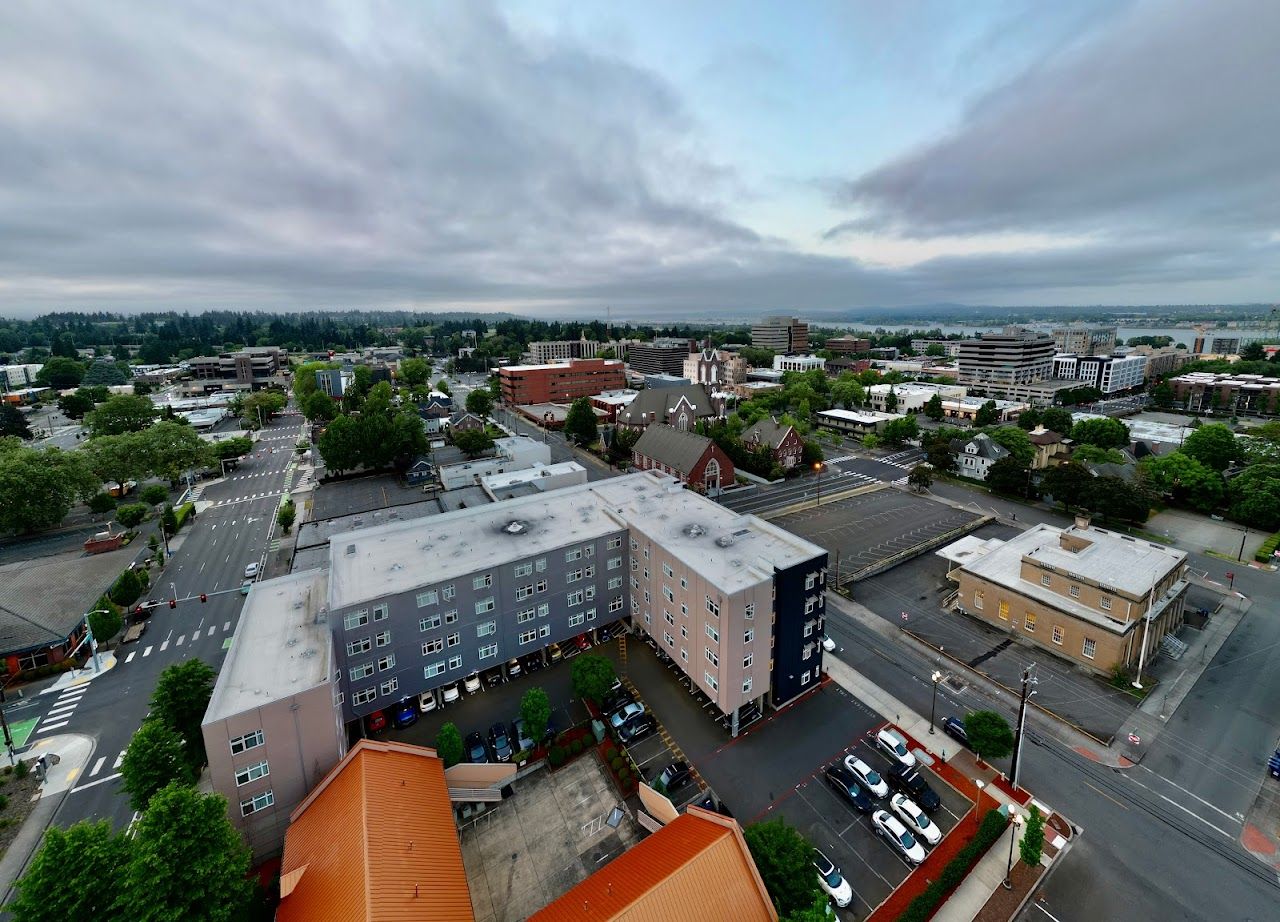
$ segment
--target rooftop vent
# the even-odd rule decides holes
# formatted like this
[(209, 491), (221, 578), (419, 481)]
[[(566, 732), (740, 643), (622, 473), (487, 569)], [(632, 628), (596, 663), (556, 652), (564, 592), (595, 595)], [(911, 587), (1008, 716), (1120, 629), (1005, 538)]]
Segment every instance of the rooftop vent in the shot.
[(724, 535), (719, 537), (715, 541), (716, 545), (722, 548), (726, 548), (732, 546), (736, 541), (736, 537), (732, 535)]
[(701, 537), (706, 533), (706, 529), (702, 526), (693, 522), (692, 524), (687, 525), (682, 529), (682, 533), (687, 537), (694, 538)]
[(347, 556), (354, 556), (356, 552), (356, 544), (348, 544), (346, 547), (345, 552)]
[(501, 526), (500, 530), (505, 533), (511, 535), (520, 535), (526, 533), (528, 529), (527, 525), (523, 521), (517, 520), (512, 520)]

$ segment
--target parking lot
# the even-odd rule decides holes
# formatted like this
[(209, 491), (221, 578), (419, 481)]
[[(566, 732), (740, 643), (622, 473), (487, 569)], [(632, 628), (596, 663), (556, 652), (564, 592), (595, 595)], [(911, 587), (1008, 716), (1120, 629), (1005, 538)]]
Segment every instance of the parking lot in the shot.
[(838, 571), (841, 581), (859, 570), (941, 535), (978, 521), (979, 516), (926, 498), (897, 490), (881, 490), (838, 500), (815, 507), (781, 516), (773, 520), (775, 524), (831, 551), (832, 569)]
[[(404, 486), (395, 474), (380, 474), (341, 480), (330, 480), (318, 484), (312, 495), (312, 520), (323, 520), (423, 501), (424, 497), (421, 487)], [(437, 450), (432, 459), (437, 463), (446, 463), (464, 458), (460, 452), (452, 448)]]

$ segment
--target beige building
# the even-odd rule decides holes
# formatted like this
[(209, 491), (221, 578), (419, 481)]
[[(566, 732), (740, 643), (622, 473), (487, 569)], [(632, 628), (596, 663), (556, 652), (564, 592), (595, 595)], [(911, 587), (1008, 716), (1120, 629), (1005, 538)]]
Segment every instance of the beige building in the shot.
[(1136, 673), (1140, 662), (1149, 665), (1165, 635), (1181, 627), (1187, 589), (1185, 552), (1091, 526), (1088, 518), (1078, 516), (1074, 525), (1064, 528), (1041, 524), (1006, 541), (968, 536), (936, 552), (956, 565), (948, 575), (958, 583), (958, 609), (1034, 645), (1107, 676), (1117, 667)]
[(257, 860), (280, 851), (291, 812), (341, 759), (346, 749), (338, 686), (334, 684), (330, 626), (328, 622), (328, 571), (310, 570), (255, 584), (246, 600), (231, 648), (219, 674), (202, 726), (212, 784), (227, 800), (230, 821), (245, 838)]

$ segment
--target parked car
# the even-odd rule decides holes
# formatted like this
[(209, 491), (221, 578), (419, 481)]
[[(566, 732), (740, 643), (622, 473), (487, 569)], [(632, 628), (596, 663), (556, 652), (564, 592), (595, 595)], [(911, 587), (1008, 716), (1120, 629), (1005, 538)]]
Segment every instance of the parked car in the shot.
[(937, 845), (941, 839), (941, 832), (937, 824), (932, 821), (916, 803), (902, 793), (895, 793), (890, 800), (891, 810), (914, 836), (925, 841), (930, 846)]
[(927, 812), (932, 812), (940, 807), (940, 799), (921, 774), (918, 768), (910, 768), (900, 765), (894, 765), (887, 771), (887, 778), (890, 784), (897, 790), (906, 794)]
[(872, 814), (872, 826), (876, 833), (885, 839), (893, 849), (909, 862), (919, 865), (925, 858), (925, 850), (914, 837), (898, 819), (886, 811), (879, 810)]
[(630, 692), (624, 689), (621, 689), (611, 692), (606, 696), (601, 706), (601, 714), (610, 715), (616, 712), (628, 704), (634, 703), (634, 699)]
[(873, 801), (854, 775), (840, 763), (833, 763), (824, 770), (824, 778), (837, 794), (857, 811), (863, 813), (870, 813), (874, 807)]
[(563, 657), (563, 652), (559, 644), (552, 642), (547, 648), (549, 662), (554, 663), (559, 662)]
[(418, 720), (418, 711), (413, 699), (405, 699), (396, 704), (392, 711), (392, 722), (397, 729), (410, 726)]
[(650, 714), (640, 714), (630, 720), (618, 729), (619, 738), (625, 743), (629, 744), (646, 735), (653, 732), (656, 728), (656, 723)]
[(881, 775), (865, 762), (853, 755), (847, 755), (844, 760), (844, 767), (856, 777), (867, 789), (870, 794), (876, 798), (888, 797), (889, 787)]
[(533, 749), (535, 745), (534, 741), (528, 734), (526, 730), (526, 724), (523, 718), (517, 718), (512, 724), (513, 737), (515, 738), (515, 744), (520, 751), (528, 751)]
[(817, 873), (819, 883), (821, 888), (839, 908), (848, 907), (852, 899), (852, 889), (850, 885), (844, 878), (839, 868), (818, 849), (814, 849), (813, 856), (813, 865)]
[(591, 642), (585, 633), (579, 635), (574, 638), (574, 644), (577, 646), (579, 650), (584, 652), (590, 649)]
[(630, 701), (609, 715), (609, 723), (612, 728), (618, 729), (625, 723), (638, 715), (643, 714), (644, 706), (634, 701)]
[(906, 767), (911, 768), (916, 766), (916, 758), (910, 751), (904, 737), (893, 729), (887, 727), (879, 730), (876, 736), (876, 745), (892, 760)]
[(419, 708), (422, 713), (428, 713), (437, 709), (438, 703), (433, 692), (429, 691), (421, 693), (418, 697)]
[(482, 764), (489, 762), (488, 751), (485, 740), (479, 732), (470, 732), (465, 739), (465, 748), (467, 760), (472, 763)]
[(259, 574), (259, 562), (252, 562), (245, 567), (244, 576), (247, 579), (253, 579)]
[(253, 580), (247, 579), (242, 582), (240, 589), (240, 595), (246, 596), (249, 594), (253, 585)]
[(662, 784), (665, 790), (669, 792), (686, 784), (693, 776), (687, 763), (682, 760), (674, 761), (661, 771), (656, 780)]
[(381, 710), (377, 710), (366, 716), (366, 728), (369, 733), (376, 733), (385, 729), (387, 725), (387, 718), (385, 712)]
[(454, 703), (460, 700), (461, 693), (456, 683), (446, 686), (442, 689), (442, 703), (446, 705)]
[(606, 626), (599, 629), (598, 630), (596, 635), (597, 643), (603, 643), (609, 641), (614, 635), (615, 626)]
[(465, 691), (469, 694), (473, 694), (481, 690), (481, 680), (478, 673), (474, 673), (464, 679), (464, 685)]
[[(540, 670), (544, 665), (540, 653), (533, 653), (519, 659), (516, 665), (522, 667), (523, 673), (530, 673)], [(510, 677), (514, 678), (517, 674), (509, 671)]]
[(494, 667), (482, 673), (481, 677), (484, 683), (487, 688), (493, 688), (502, 684), (507, 680), (502, 671), (501, 667)]
[(830, 653), (835, 652), (837, 648), (836, 642), (826, 634), (822, 634), (821, 643), (824, 651)]
[(500, 722), (496, 722), (491, 727), (488, 734), (489, 745), (495, 761), (500, 762), (506, 762), (511, 760), (513, 754), (508, 729)]
[(963, 720), (954, 716), (948, 716), (943, 719), (942, 724), (942, 728), (945, 733), (966, 747), (970, 746), (966, 728)]

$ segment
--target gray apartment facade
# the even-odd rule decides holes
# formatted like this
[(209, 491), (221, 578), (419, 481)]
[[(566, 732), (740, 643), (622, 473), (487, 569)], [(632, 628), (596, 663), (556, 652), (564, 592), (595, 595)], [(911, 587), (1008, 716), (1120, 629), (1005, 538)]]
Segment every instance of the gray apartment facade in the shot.
[(1052, 376), (1054, 355), (1056, 350), (1054, 340), (1046, 334), (1011, 329), (1001, 333), (989, 333), (977, 338), (961, 341), (959, 361), (959, 383), (990, 388), (998, 391), (1045, 380)]

